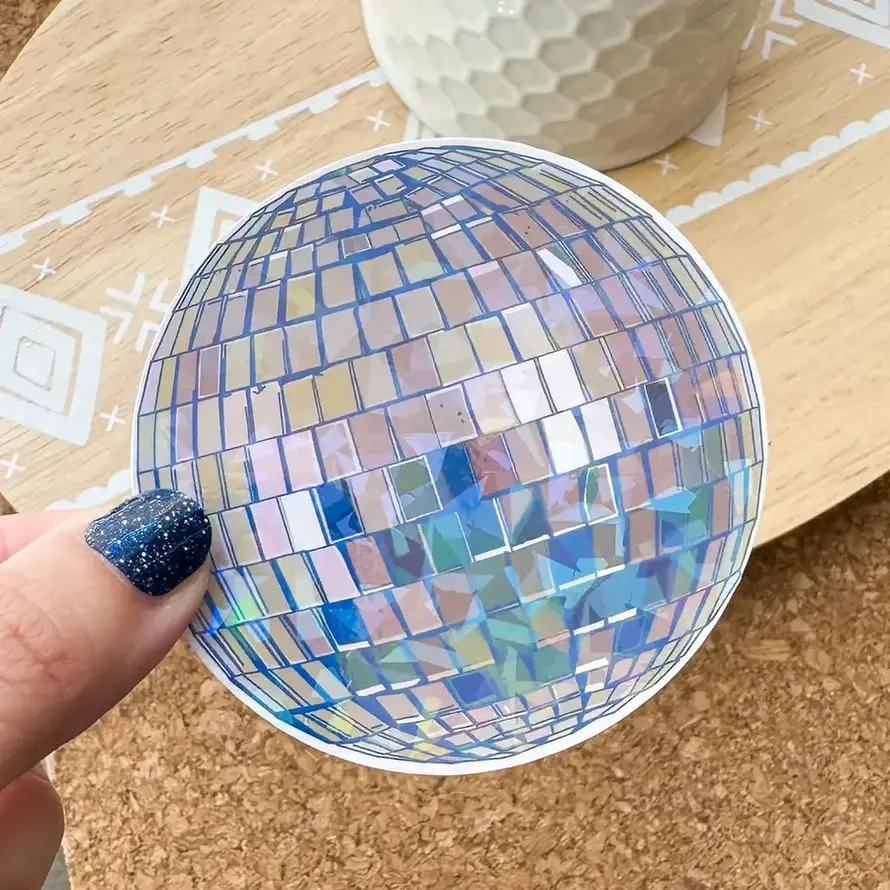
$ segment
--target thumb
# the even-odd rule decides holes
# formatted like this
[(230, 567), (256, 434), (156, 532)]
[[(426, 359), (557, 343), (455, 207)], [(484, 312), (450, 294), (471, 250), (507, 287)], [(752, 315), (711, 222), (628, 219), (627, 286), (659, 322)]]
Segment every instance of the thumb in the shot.
[[(78, 512), (14, 552), (0, 567), (0, 789), (61, 745), (87, 728), (124, 696), (161, 660), (186, 628), (205, 592), (212, 531), (205, 513), (194, 501), (175, 491), (158, 490), (135, 497), (103, 517)], [(21, 517), (9, 517), (2, 522), (15, 523)]]
[(27, 772), (0, 792), (0, 886), (5, 890), (36, 890), (43, 886), (61, 844), (64, 827), (64, 818), (61, 801), (47, 778), (35, 769)]

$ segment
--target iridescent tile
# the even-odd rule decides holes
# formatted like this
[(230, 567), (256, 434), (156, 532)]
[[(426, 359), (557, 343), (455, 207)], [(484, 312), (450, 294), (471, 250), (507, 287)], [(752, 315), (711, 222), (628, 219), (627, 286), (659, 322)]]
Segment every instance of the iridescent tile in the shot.
[(624, 275), (614, 275), (597, 281), (597, 289), (604, 295), (604, 302), (610, 309), (612, 315), (618, 319), (622, 327), (630, 328), (642, 323), (644, 319), (636, 302), (628, 278)]
[(586, 401), (586, 395), (582, 389), (578, 374), (569, 351), (565, 349), (544, 355), (538, 359), (538, 363), (552, 401), (557, 411), (563, 411), (580, 405)]
[(458, 511), (463, 525), (467, 542), (472, 554), (477, 559), (504, 551), (507, 546), (504, 528), (492, 501), (481, 501), (472, 506), (463, 507)]
[(551, 472), (545, 444), (539, 428), (537, 424), (532, 423), (518, 426), (505, 432), (504, 439), (510, 454), (512, 464), (519, 479), (524, 484), (546, 478)]
[(391, 352), (391, 359), (403, 394), (408, 395), (418, 392), (435, 388), (439, 386), (440, 382), (429, 346), (425, 338), (409, 342), (393, 348)]
[(603, 342), (599, 340), (593, 340), (578, 345), (571, 348), (571, 352), (589, 396), (594, 399), (604, 397), (619, 391), (622, 387)]
[(279, 328), (275, 328), (254, 336), (253, 341), (254, 383), (261, 384), (270, 381), (277, 381), (286, 374), (285, 355), (285, 340), (283, 331)]
[(378, 592), (361, 597), (354, 602), (364, 625), (367, 629), (370, 639), (377, 645), (404, 638), (405, 632), (384, 593)]
[(596, 241), (594, 235), (579, 237), (566, 242), (565, 246), (570, 250), (586, 272), (591, 280), (597, 281), (615, 273), (619, 267), (607, 255), (604, 249)]
[(472, 411), (481, 433), (486, 436), (508, 429), (517, 424), (517, 418), (514, 412), (501, 375), (494, 373), (482, 375), (466, 381), (464, 385)]
[(523, 547), (512, 552), (509, 557), (509, 567), (512, 572), (511, 579), (515, 578), (515, 583), (518, 588), (520, 598), (524, 601), (536, 600), (552, 592), (555, 587), (552, 565), (550, 561), (550, 548), (547, 539)]
[(534, 362), (523, 362), (503, 369), (501, 376), (507, 389), (514, 412), (520, 421), (524, 423), (541, 418), (550, 413), (552, 409), (537, 366)]
[(240, 566), (262, 561), (256, 535), (251, 525), (246, 509), (241, 507), (220, 514), (234, 558)]
[(517, 589), (514, 585), (511, 574), (508, 570), (508, 558), (504, 553), (476, 561), (468, 571), (469, 582), (483, 609), (488, 614), (515, 603), (517, 599)]
[(515, 547), (548, 537), (551, 531), (545, 502), (542, 497), (541, 491), (535, 488), (523, 488), (501, 496), (498, 500), (510, 544)]
[[(647, 412), (647, 405), (651, 406), (651, 400), (644, 400), (643, 390), (639, 388), (614, 395), (610, 401), (621, 428), (623, 449), (635, 448), (652, 440), (654, 433), (649, 421), (650, 413), (657, 424), (658, 418), (651, 408)], [(673, 427), (670, 432), (676, 431), (676, 422)], [(656, 430), (661, 434), (657, 425)]]
[(228, 391), (244, 388), (251, 383), (251, 341), (249, 337), (230, 341), (225, 344), (224, 355), (225, 376), (224, 385)]
[(567, 626), (566, 617), (562, 602), (559, 598), (551, 597), (528, 604), (525, 608), (527, 613), (529, 625), (534, 635), (538, 646), (542, 647), (555, 642), (568, 639), (571, 632)]
[(492, 371), (513, 364), (516, 359), (515, 353), (506, 335), (502, 321), (497, 315), (467, 324), (467, 332), (483, 370)]
[(427, 520), (423, 526), (423, 535), (434, 567), (437, 572), (447, 572), (468, 565), (472, 559), (459, 518), (455, 513), (442, 513)]
[(532, 359), (550, 352), (553, 347), (544, 329), (543, 325), (532, 304), (525, 304), (509, 308), (503, 312), (503, 317), (506, 322), (512, 338), (520, 355), (524, 359)]
[(338, 541), (360, 534), (363, 530), (360, 518), (349, 488), (344, 480), (325, 482), (314, 491), (325, 523), (327, 534), (331, 541)]
[(673, 494), (680, 491), (681, 485), (678, 473), (676, 450), (673, 442), (666, 442), (649, 449), (646, 453), (654, 494), (657, 497)]
[(475, 437), (478, 433), (468, 406), (464, 390), (459, 385), (446, 389), (442, 389), (426, 397), (431, 417), (435, 426), (439, 443), (443, 447)]
[(395, 525), (398, 520), (395, 506), (392, 500), (386, 478), (382, 470), (379, 469), (350, 478), (347, 483), (360, 515), (363, 527), (369, 532), (378, 531)]
[(480, 293), (484, 304), (489, 311), (497, 311), (516, 304), (520, 301), (514, 286), (507, 277), (502, 266), (497, 262), (490, 262), (472, 268), (468, 270), (471, 279)]
[(459, 230), (453, 231), (447, 229), (439, 235), (433, 235), (437, 247), (451, 266), (456, 269), (463, 269), (480, 263), (485, 259), (466, 232), (460, 230), (460, 226), (454, 226)]
[(393, 596), (404, 622), (410, 633), (419, 634), (441, 627), (442, 622), (430, 596), (429, 592), (423, 583), (417, 582), (404, 586), (396, 587), (393, 591)]
[(706, 419), (715, 420), (726, 414), (713, 374), (713, 368), (709, 365), (700, 365), (694, 371), (694, 383), (699, 401)]
[(578, 526), (582, 524), (581, 499), (581, 480), (576, 473), (550, 479), (542, 483), (540, 487), (541, 496), (546, 514), (549, 527), (553, 534), (558, 534)]
[(518, 210), (501, 215), (501, 219), (509, 228), (512, 232), (513, 237), (517, 238), (522, 243), (532, 248), (541, 246), (553, 240), (553, 236), (544, 230), (542, 226), (536, 221), (528, 210)]
[[(294, 554), (280, 558), (274, 562), (276, 577), (280, 579), (284, 586), (285, 591), (298, 609), (307, 609), (321, 604), (322, 599), (317, 586), (303, 556), (298, 554)], [(301, 632), (298, 637), (305, 638), (305, 634)]]
[(557, 346), (563, 348), (574, 345), (584, 340), (585, 336), (574, 313), (570, 307), (565, 294), (558, 294), (553, 296), (545, 297), (537, 302), (537, 308), (553, 340)]
[(400, 314), (406, 330), (410, 337), (418, 337), (441, 329), (443, 325), (442, 317), (437, 303), (429, 287), (425, 286), (407, 291), (399, 295), (397, 299)]
[(349, 540), (346, 544), (346, 549), (353, 572), (360, 588), (363, 592), (391, 586), (391, 580), (378, 546), (373, 536)]
[(469, 626), (481, 619), (481, 604), (476, 598), (470, 584), (470, 579), (464, 571), (452, 571), (436, 575), (430, 582), (430, 588), (437, 610), (445, 624), (462, 626), (469, 622)]
[[(459, 669), (468, 670), (494, 664), (494, 655), (482, 631), (477, 626), (467, 629), (460, 627), (444, 632), (443, 639)], [(458, 700), (468, 703), (466, 694), (463, 690), (463, 683), (454, 683), (468, 674), (461, 674), (448, 684)], [(473, 704), (480, 704), (483, 700), (494, 701), (501, 693), (493, 685), (486, 695), (473, 699)]]
[(410, 584), (430, 574), (431, 569), (419, 526), (415, 524), (407, 524), (378, 532), (377, 541), (394, 584), (400, 586)]
[(478, 374), (480, 369), (465, 328), (459, 327), (436, 332), (427, 338), (434, 357), (440, 380), (445, 384), (450, 384)]
[(321, 320), (322, 336), (324, 346), (326, 362), (336, 362), (361, 354), (361, 347), (355, 310), (347, 309), (323, 315)]
[(329, 367), (313, 379), (316, 395), (323, 420), (331, 420), (340, 418), (357, 410), (357, 401), (348, 362)]
[(624, 388), (628, 388), (647, 381), (648, 376), (642, 364), (630, 335), (624, 331), (619, 331), (604, 338), (604, 345), (617, 371)]
[(281, 442), (290, 488), (295, 489), (306, 488), (319, 485), (322, 481), (322, 473), (318, 461), (312, 433), (308, 430), (283, 437)]
[(376, 350), (401, 341), (403, 337), (393, 303), (392, 298), (384, 298), (361, 304), (358, 308), (359, 323), (363, 334), (370, 348)]
[(435, 278), (445, 271), (434, 249), (431, 241), (425, 237), (397, 245), (395, 249), (395, 253), (409, 283), (415, 283)]
[(503, 266), (518, 290), (526, 300), (535, 300), (553, 293), (557, 289), (549, 280), (533, 251), (524, 251), (503, 258)]
[(351, 435), (350, 428), (345, 419), (320, 426), (315, 429), (315, 436), (317, 452), (321, 459), (326, 478), (331, 480), (354, 474), (360, 470), (360, 466), (356, 446)]
[(440, 503), (432, 479), (429, 466), (422, 457), (389, 468), (388, 473), (394, 493), (404, 518), (408, 520), (428, 515), (440, 509)]
[(388, 407), (387, 413), (401, 452), (406, 458), (428, 453), (437, 448), (439, 443), (430, 413), (427, 401), (422, 396), (411, 399), (405, 399)]
[(319, 586), (328, 602), (334, 602), (346, 599), (351, 599), (359, 595), (355, 580), (348, 566), (342, 551), (336, 545), (312, 551), (309, 555), (312, 566), (319, 581)]
[(395, 461), (395, 454), (386, 415), (382, 409), (355, 415), (349, 418), (349, 424), (361, 466), (366, 470), (384, 466)]
[(363, 260), (357, 265), (362, 285), (372, 297), (395, 290), (401, 286), (403, 281), (392, 253), (384, 253), (375, 258)]
[(276, 381), (253, 387), (248, 391), (249, 411), (249, 416), (252, 420), (252, 427), (249, 434), (249, 441), (255, 442), (274, 437), (280, 437), (283, 433), (283, 416), (280, 384)]
[(556, 473), (568, 472), (589, 463), (590, 455), (577, 418), (573, 412), (566, 411), (561, 413), (544, 418), (541, 423), (550, 456)]
[(703, 420), (702, 410), (692, 371), (685, 371), (671, 378), (672, 391), (683, 428), (693, 428), (701, 424)]
[(517, 480), (503, 436), (497, 435), (477, 438), (469, 443), (467, 449), (480, 492), (484, 496), (489, 496), (511, 487)]
[[(525, 608), (518, 606), (512, 608), (502, 609), (488, 616), (483, 624), (492, 644), (495, 656), (499, 664), (503, 665), (501, 676), (502, 681), (509, 678), (512, 672), (521, 670), (518, 661), (520, 657), (531, 655), (537, 647), (537, 638), (530, 624)], [(503, 684), (504, 691), (511, 695), (521, 691), (519, 687)]]
[(729, 362), (724, 359), (718, 359), (714, 364), (714, 382), (727, 413), (735, 415), (742, 410), (742, 404), (736, 386), (736, 380)]
[(660, 330), (669, 349), (674, 363), (678, 370), (691, 368), (696, 362), (691, 353), (687, 342), (684, 328), (677, 317), (669, 317), (662, 320), (656, 324), (656, 328)]
[(470, 279), (464, 274), (458, 274), (439, 279), (431, 285), (447, 323), (451, 326), (462, 324), (481, 315), (481, 310), (476, 295), (470, 283)]
[(291, 551), (291, 545), (279, 505), (274, 499), (250, 505), (249, 510), (251, 519), (263, 558), (267, 560), (287, 554)]

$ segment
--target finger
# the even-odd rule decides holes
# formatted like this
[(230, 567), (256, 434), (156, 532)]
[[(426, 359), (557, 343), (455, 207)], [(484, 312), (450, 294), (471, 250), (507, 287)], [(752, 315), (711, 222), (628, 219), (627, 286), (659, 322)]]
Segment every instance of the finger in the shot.
[(38, 513), (0, 516), (0, 564), (20, 550), (62, 523), (71, 519), (71, 511), (46, 511)]
[(205, 513), (194, 501), (178, 493), (164, 490), (142, 494), (100, 518), (78, 512), (0, 564), (0, 788), (63, 743), (83, 731), (122, 698), (160, 661), (186, 628), (206, 589), (211, 530)]
[(0, 562), (5, 561), (10, 556), (70, 516), (69, 511), (46, 511), (38, 513), (19, 515), (10, 502), (0, 492)]
[(38, 771), (29, 771), (0, 792), (0, 886), (5, 890), (40, 890), (50, 870), (61, 843), (64, 829), (64, 819), (61, 801), (48, 779)]

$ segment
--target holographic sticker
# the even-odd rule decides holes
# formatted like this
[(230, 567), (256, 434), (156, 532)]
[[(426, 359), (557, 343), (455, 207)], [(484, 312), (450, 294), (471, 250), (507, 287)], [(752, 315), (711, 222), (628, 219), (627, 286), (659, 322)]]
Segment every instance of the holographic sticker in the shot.
[(764, 486), (765, 436), (759, 380), (738, 321), (712, 275), (682, 236), (626, 189), (572, 161), (510, 143), (433, 141), (399, 146), (353, 159), (302, 180), (247, 217), (213, 249), (174, 304), (144, 377), (133, 441), (138, 489), (173, 485), (199, 498), (214, 529), (212, 585), (190, 632), (198, 652), (227, 686), (272, 723), (312, 746), (356, 762), (401, 771), (435, 773), (477, 772), (530, 761), (593, 736), (645, 701), (685, 663), (710, 631), (740, 579), (754, 539)]

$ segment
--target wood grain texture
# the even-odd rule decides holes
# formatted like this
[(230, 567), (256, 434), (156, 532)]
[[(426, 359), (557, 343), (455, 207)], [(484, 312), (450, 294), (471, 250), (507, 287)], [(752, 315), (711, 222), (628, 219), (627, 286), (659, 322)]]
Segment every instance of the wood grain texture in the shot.
[[(759, 550), (730, 609), (703, 651), (665, 691), (605, 736), (556, 757), (503, 775), (440, 780), (376, 773), (317, 756), (274, 731), (213, 682), (184, 646), (98, 726), (58, 754), (54, 773), (65, 800), (74, 889), (278, 890), (282, 887), (463, 890), (518, 888), (681, 890), (890, 890), (887, 850), (890, 687), (886, 641), (890, 636), (890, 486), (884, 479), (827, 516)], [(888, 379), (880, 361), (883, 275), (881, 215), (886, 137), (878, 136), (685, 226), (741, 309), (760, 360), (770, 406), (773, 467), (764, 540), (843, 497), (885, 469), (888, 413), (880, 408)], [(214, 76), (230, 91), (211, 116), (178, 100), (178, 90), (210, 97), (209, 44), (228, 39), (231, 48), (263, 33), (279, 5), (260, 1), (237, 22), (213, 17), (225, 4), (179, 2), (175, 28), (169, 2), (122, 6), (101, 0), (67, 0), (0, 85), (0, 231), (22, 224), (233, 128), (234, 109), (259, 107), (267, 97), (255, 79), (233, 87), (238, 54), (218, 53)], [(741, 68), (733, 101), (740, 103), (717, 155), (685, 142), (671, 151), (679, 169), (664, 177), (642, 164), (620, 176), (664, 209), (722, 185), (881, 108), (848, 89), (839, 76), (864, 60), (885, 84), (890, 69), (873, 48), (811, 28), (768, 80), (756, 75), (759, 44)], [(160, 186), (154, 204), (106, 205), (84, 227), (50, 228), (21, 259), (0, 260), (0, 279), (34, 280), (31, 261), (46, 249), (78, 257), (40, 285), (49, 296), (89, 305), (109, 266), (134, 275), (146, 259), (127, 252), (147, 211), (167, 202), (174, 216), (193, 196), (196, 181), (178, 173)], [(0, 482), (14, 504), (34, 507), (106, 480), (127, 456), (123, 429), (66, 451), (26, 430), (0, 426), (0, 454), (26, 448), (37, 469)], [(286, 135), (303, 167), (363, 146), (358, 96), (337, 121), (302, 117)], [(242, 173), (263, 157), (246, 145), (223, 155), (208, 184), (258, 197), (266, 187)], [(110, 353), (106, 404), (132, 390), (138, 357), (121, 349)], [(170, 226), (139, 242), (139, 253), (181, 257), (183, 235)], [(313, 77), (300, 60), (301, 30), (279, 19), (275, 38), (291, 50), (288, 78)], [(734, 142), (734, 135), (763, 106), (782, 130)], [(13, 14), (26, 17), (48, 6), (21, 1)], [(318, 80), (294, 85), (293, 97), (308, 95)], [(768, 2), (758, 26), (761, 40), (773, 3)], [(186, 47), (190, 39), (204, 47), (204, 61)], [(67, 85), (69, 73), (80, 83), (76, 102)], [(141, 52), (150, 67), (127, 66)], [(124, 141), (108, 136), (112, 118)]]
[[(113, 0), (64, 0), (12, 66), (0, 90), (0, 232), (13, 229), (374, 67), (362, 32), (358, 0), (335, 6), (316, 0), (295, 7), (264, 0), (247, 8), (238, 0), (165, 0), (124, 8)], [(890, 309), (878, 297), (890, 283), (881, 250), (881, 209), (890, 199), (890, 182), (880, 174), (890, 137), (882, 133), (689, 223), (684, 229), (722, 280), (748, 331), (763, 378), (771, 439), (771, 465), (761, 543), (790, 529), (845, 498), (885, 470), (890, 462), (890, 412), (873, 410), (890, 382), (890, 368), (884, 360), (890, 340)], [(649, 161), (619, 172), (617, 177), (664, 210), (747, 176), (760, 164), (776, 163), (818, 138), (875, 113), (876, 93), (860, 90), (853, 77), (838, 78), (868, 55), (873, 82), (890, 75), (890, 54), (808, 23), (795, 33), (800, 49), (767, 66), (756, 51), (745, 55), (732, 96), (736, 114), (720, 149), (705, 149), (687, 140), (671, 151), (676, 170), (666, 177)], [(47, 281), (48, 295), (96, 308), (82, 270), (108, 264), (107, 249), (119, 252), (127, 233), (113, 213), (107, 226), (92, 224), (74, 236), (81, 272)], [(309, 170), (316, 158), (330, 159), (369, 144), (349, 137), (351, 116), (363, 112), (344, 103), (311, 119), (293, 141), (298, 172)], [(0, 452), (39, 452), (47, 461), (71, 458), (25, 430), (0, 423)], [(10, 491), (34, 506), (51, 501), (49, 464), (39, 464), (29, 478), (12, 478)], [(76, 455), (88, 468), (83, 485), (101, 484), (123, 464), (122, 447)], [(137, 383), (141, 354), (111, 357), (123, 393)], [(391, 93), (381, 101), (394, 121), (377, 142), (399, 137), (406, 113)], [(203, 170), (166, 172), (185, 196), (202, 181)], [(749, 119), (764, 105), (775, 122), (755, 137)], [(67, 238), (56, 225), (42, 235), (48, 248)], [(16, 254), (0, 258), (0, 277), (9, 282)], [(239, 160), (240, 149), (212, 162), (231, 166)], [(812, 66), (812, 52), (831, 63)], [(66, 266), (76, 264), (66, 250)]]

